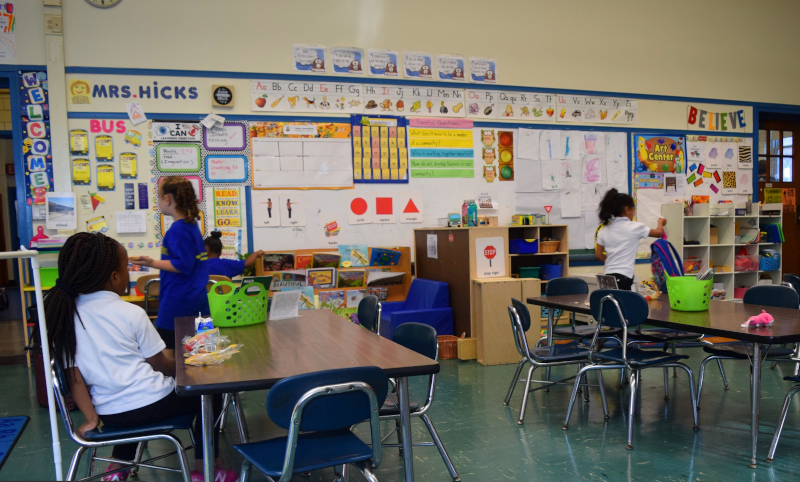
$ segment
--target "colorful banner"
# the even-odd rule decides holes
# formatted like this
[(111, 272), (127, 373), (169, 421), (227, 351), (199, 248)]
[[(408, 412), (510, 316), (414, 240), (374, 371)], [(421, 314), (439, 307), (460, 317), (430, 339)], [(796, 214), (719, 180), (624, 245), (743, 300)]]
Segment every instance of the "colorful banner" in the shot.
[(749, 122), (747, 118), (745, 109), (736, 109), (735, 107), (717, 106), (718, 111), (711, 111), (715, 106), (696, 106), (689, 104), (687, 107), (687, 127), (692, 130), (723, 131), (733, 131), (744, 132)]
[(654, 172), (659, 173), (685, 173), (686, 169), (684, 147), (685, 149), (685, 138), (647, 135), (637, 135), (634, 142), (635, 156), (635, 164), (634, 173)]
[(241, 216), (241, 202), (240, 187), (231, 186), (223, 188), (214, 188), (214, 209), (215, 225), (217, 228), (226, 227), (242, 227)]
[(25, 176), (27, 203), (31, 205), (45, 205), (45, 193), (53, 190), (53, 178), (52, 153), (50, 145), (49, 100), (47, 76), (46, 72), (24, 72), (19, 75), (22, 132), (24, 137), (22, 149), (26, 167)]
[(411, 178), (474, 178), (474, 167), (473, 132), (472, 128), (456, 129), (425, 128), (415, 127), (409, 129), (409, 159)]

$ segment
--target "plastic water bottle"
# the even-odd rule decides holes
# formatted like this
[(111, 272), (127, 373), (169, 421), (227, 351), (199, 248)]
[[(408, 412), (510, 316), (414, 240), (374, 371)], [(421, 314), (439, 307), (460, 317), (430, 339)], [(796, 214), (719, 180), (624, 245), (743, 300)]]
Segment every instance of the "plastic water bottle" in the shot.
[(468, 226), (478, 226), (477, 219), (477, 213), (478, 209), (477, 205), (474, 200), (470, 200), (468, 207)]
[(468, 200), (464, 200), (461, 211), (462, 221), (462, 226), (464, 227), (468, 226), (469, 214), (468, 209), (469, 211), (469, 205), (470, 201)]

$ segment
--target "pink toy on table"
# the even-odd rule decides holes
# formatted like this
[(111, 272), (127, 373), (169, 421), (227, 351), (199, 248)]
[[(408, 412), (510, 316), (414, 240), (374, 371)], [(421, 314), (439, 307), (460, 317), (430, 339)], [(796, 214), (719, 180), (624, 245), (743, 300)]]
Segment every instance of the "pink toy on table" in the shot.
[(762, 310), (761, 314), (754, 316), (750, 317), (745, 323), (740, 326), (745, 327), (749, 326), (754, 327), (768, 327), (772, 325), (774, 321), (774, 319), (770, 314), (763, 310)]

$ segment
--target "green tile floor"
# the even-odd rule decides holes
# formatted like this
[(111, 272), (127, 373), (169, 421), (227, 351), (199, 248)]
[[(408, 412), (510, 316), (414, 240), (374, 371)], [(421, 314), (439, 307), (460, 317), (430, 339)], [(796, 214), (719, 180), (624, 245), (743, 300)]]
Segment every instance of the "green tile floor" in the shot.
[[(691, 481), (798, 480), (800, 461), (800, 396), (793, 402), (775, 464), (764, 463), (781, 403), (791, 383), (781, 380), (792, 369), (788, 363), (773, 371), (764, 367), (758, 469), (748, 469), (750, 428), (749, 369), (746, 363), (730, 361), (725, 365), (731, 389), (724, 392), (718, 370), (710, 364), (700, 414), (701, 429), (693, 432), (688, 384), (685, 373), (670, 379), (670, 401), (663, 400), (663, 377), (660, 369), (646, 371), (643, 377), (642, 413), (636, 417), (633, 452), (626, 450), (626, 419), (622, 409), (627, 390), (617, 388), (618, 372), (607, 372), (606, 385), (612, 419), (604, 423), (598, 391), (592, 389), (590, 404), (579, 403), (573, 414), (569, 431), (561, 430), (570, 388), (561, 386), (531, 394), (524, 427), (515, 423), (522, 397), (520, 384), (508, 408), (501, 405), (515, 368), (511, 365), (484, 367), (472, 361), (445, 360), (438, 378), (435, 402), (430, 413), (463, 481), (518, 480), (557, 481), (580, 480), (627, 481)], [(0, 480), (54, 480), (47, 411), (36, 404), (32, 373), (23, 366), (0, 366), (0, 416), (30, 415), (31, 422), (0, 472)], [(264, 439), (281, 433), (268, 419), (264, 408), (265, 392), (253, 392), (242, 395), (252, 440)], [(414, 451), (416, 480), (449, 480), (448, 472), (434, 447), (420, 447)], [(403, 481), (402, 463), (395, 449), (386, 449), (376, 476), (382, 481)], [(226, 434), (221, 438), (225, 453), (238, 469), (241, 459), (230, 446), (239, 441), (233, 418), (229, 417)], [(150, 481), (180, 480), (175, 474), (142, 469), (139, 479)], [(60, 425), (65, 469), (75, 449)], [(333, 470), (321, 470), (306, 478), (296, 476), (294, 480), (329, 481)], [(693, 356), (687, 363), (697, 372), (703, 351), (694, 349), (683, 352)], [(415, 418), (412, 429), (416, 442), (427, 437), (422, 422)], [(412, 395), (421, 398), (424, 385), (421, 380), (411, 384)], [(575, 373), (573, 368), (554, 369), (554, 374)], [(162, 450), (163, 444), (151, 442), (150, 451)], [(250, 481), (266, 480), (254, 470)], [(350, 480), (364, 480), (355, 471)], [(78, 422), (81, 418), (79, 412), (72, 412)]]

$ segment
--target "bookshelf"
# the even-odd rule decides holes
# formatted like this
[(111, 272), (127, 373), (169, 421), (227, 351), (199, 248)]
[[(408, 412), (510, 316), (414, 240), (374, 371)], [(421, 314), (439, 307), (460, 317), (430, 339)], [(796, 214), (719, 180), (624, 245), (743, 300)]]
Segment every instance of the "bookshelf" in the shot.
[[(714, 285), (726, 291), (726, 300), (741, 301), (741, 291), (736, 294), (735, 288), (747, 288), (768, 280), (773, 284), (780, 284), (782, 280), (782, 265), (775, 270), (760, 270), (758, 264), (760, 255), (769, 249), (782, 254), (782, 243), (760, 242), (756, 244), (748, 244), (744, 240), (759, 233), (760, 227), (770, 224), (780, 224), (782, 220), (782, 204), (758, 205), (754, 203), (751, 214), (735, 215), (735, 204), (694, 204), (691, 215), (685, 215), (683, 203), (662, 204), (661, 214), (667, 221), (666, 230), (669, 242), (674, 245), (686, 267), (687, 258), (696, 258), (704, 269), (708, 267), (715, 267)], [(736, 256), (746, 256), (754, 261), (756, 269), (748, 271), (735, 271)]]

